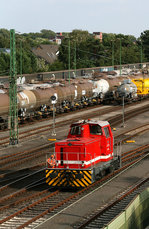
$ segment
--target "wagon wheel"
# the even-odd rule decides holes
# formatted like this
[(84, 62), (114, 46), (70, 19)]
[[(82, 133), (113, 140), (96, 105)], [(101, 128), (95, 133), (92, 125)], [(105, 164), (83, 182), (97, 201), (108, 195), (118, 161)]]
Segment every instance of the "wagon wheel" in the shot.
[(2, 130), (6, 129), (5, 128), (4, 124), (2, 124), (0, 128)]

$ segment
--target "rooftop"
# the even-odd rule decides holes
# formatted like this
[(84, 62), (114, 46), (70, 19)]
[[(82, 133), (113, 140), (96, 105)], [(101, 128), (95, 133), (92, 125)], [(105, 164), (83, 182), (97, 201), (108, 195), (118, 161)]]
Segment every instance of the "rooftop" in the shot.
[(36, 56), (45, 60), (46, 62), (51, 64), (52, 63), (57, 59), (57, 54), (59, 46), (57, 45), (41, 45), (36, 48), (33, 48), (32, 51)]

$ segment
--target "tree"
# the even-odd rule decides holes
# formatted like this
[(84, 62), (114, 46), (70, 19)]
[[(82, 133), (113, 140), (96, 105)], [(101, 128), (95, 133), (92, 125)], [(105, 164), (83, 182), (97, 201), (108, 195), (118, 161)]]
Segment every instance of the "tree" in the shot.
[(40, 31), (41, 33), (41, 37), (43, 38), (50, 39), (55, 37), (56, 35), (56, 33), (51, 30), (48, 30), (44, 29)]
[[(138, 45), (134, 36), (125, 35), (121, 34), (103, 34), (103, 39), (101, 43), (100, 40), (96, 39), (88, 33), (85, 31), (78, 31), (76, 30), (71, 33), (70, 34), (69, 38), (63, 40), (62, 44), (60, 47), (59, 61), (60, 61), (64, 63), (64, 68), (68, 70), (68, 57), (69, 59), (68, 50), (68, 39), (70, 40), (70, 45), (71, 55), (70, 59), (71, 67), (72, 69), (74, 65), (74, 59), (75, 51), (74, 47), (76, 42), (76, 50), (77, 68), (95, 67), (102, 66), (111, 66), (112, 64), (112, 42), (114, 42), (114, 64), (119, 65), (120, 63), (120, 39), (121, 41), (121, 56), (122, 64), (133, 63), (139, 62), (139, 49)], [(81, 35), (83, 35), (83, 37), (81, 40)]]
[[(44, 29), (39, 32), (40, 33), (16, 34), (16, 44), (17, 72), (20, 73), (20, 57), (21, 53), (20, 46), (20, 41), (22, 41), (22, 61), (23, 73), (30, 73), (42, 71), (48, 71), (61, 70), (68, 69), (69, 55), (69, 40), (70, 42), (70, 69), (79, 68), (84, 68), (106, 66), (112, 66), (112, 54), (114, 54), (114, 65), (120, 65), (120, 43), (121, 45), (121, 64), (137, 63), (141, 61), (141, 57), (143, 57), (143, 61), (149, 61), (149, 30), (142, 32), (140, 38), (136, 39), (134, 36), (121, 34), (111, 34), (103, 33), (103, 38), (102, 42), (94, 37), (94, 36), (87, 31), (79, 30), (75, 29), (70, 33), (63, 33), (64, 38), (61, 45), (59, 47), (59, 54), (58, 59), (52, 64), (47, 64), (42, 60), (38, 61), (36, 56), (32, 53), (32, 48), (37, 47), (41, 44), (50, 44), (49, 39), (55, 37), (56, 33), (51, 30)], [(10, 32), (5, 29), (0, 29), (0, 48), (6, 48), (10, 49)], [(9, 66), (10, 58), (9, 54), (3, 53), (0, 53), (0, 73), (5, 72), (4, 74), (9, 72)], [(40, 63), (40, 69), (38, 66), (37, 61), (41, 62)], [(143, 50), (143, 53), (140, 51)], [(1, 52), (4, 50), (0, 50)]]
[(10, 32), (8, 30), (4, 29), (0, 29), (0, 48), (9, 48), (10, 46)]
[(78, 30), (77, 29), (73, 30), (69, 35), (69, 38), (76, 41), (78, 43), (80, 43), (87, 40), (90, 36), (89, 32), (88, 31)]
[(8, 75), (9, 74), (10, 64), (10, 58), (9, 54), (1, 53), (0, 54), (0, 75)]
[(65, 69), (64, 68), (63, 63), (58, 60), (55, 61), (55, 62), (50, 65), (48, 71), (57, 71)]
[(149, 30), (147, 30), (142, 33), (141, 34), (140, 39), (138, 39), (138, 43), (140, 46), (141, 47), (142, 46), (144, 54), (145, 60), (143, 61), (149, 61)]

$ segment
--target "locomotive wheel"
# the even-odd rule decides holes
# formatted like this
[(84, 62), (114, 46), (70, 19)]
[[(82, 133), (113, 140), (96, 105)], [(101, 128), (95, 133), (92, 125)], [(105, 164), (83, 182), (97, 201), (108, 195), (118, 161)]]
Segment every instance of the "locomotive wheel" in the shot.
[(102, 178), (106, 175), (106, 171), (104, 170), (103, 169), (100, 173), (100, 177)]
[(114, 165), (115, 169), (116, 171), (119, 167), (120, 169), (120, 161), (121, 159), (119, 157), (119, 161), (118, 159)]
[(111, 173), (114, 172), (114, 166), (112, 164), (109, 168), (109, 171), (107, 172)]

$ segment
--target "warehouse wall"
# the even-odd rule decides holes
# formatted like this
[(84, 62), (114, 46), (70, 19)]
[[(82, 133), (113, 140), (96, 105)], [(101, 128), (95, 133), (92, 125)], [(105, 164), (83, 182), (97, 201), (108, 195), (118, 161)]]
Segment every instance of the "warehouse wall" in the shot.
[(149, 224), (149, 188), (147, 188), (134, 199), (123, 212), (108, 224), (105, 228), (106, 229), (133, 229), (131, 228), (137, 229), (144, 228), (148, 226)]

